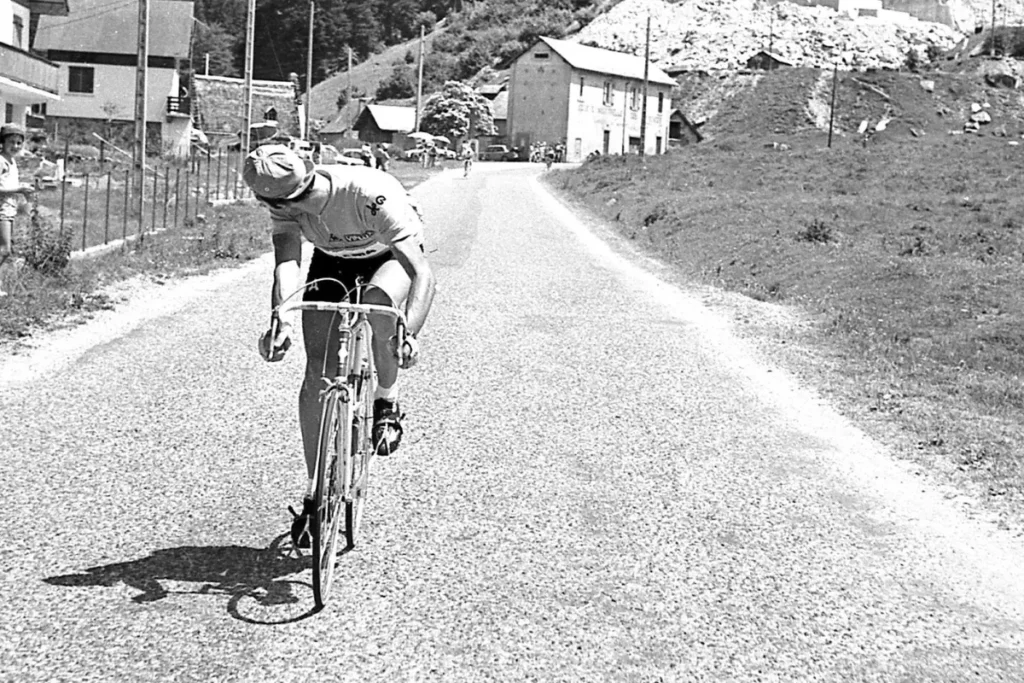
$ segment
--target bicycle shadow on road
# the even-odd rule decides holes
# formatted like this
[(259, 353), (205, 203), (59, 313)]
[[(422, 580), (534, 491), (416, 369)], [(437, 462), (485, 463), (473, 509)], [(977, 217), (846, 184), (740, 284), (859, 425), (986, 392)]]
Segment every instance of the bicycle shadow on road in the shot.
[[(310, 557), (297, 555), (288, 548), (281, 547), (285, 534), (273, 540), (268, 548), (255, 548), (240, 546), (187, 546), (155, 550), (148, 556), (135, 560), (87, 568), (80, 573), (49, 577), (42, 580), (50, 585), (72, 587), (109, 587), (122, 583), (141, 592), (131, 598), (133, 602), (143, 604), (155, 602), (174, 594), (229, 595), (227, 610), (235, 619), (258, 624), (281, 624), (302, 620), (315, 612), (312, 607), (302, 613), (282, 615), (282, 611), (312, 603), (312, 598), (296, 595), (296, 586), (311, 590), (309, 583), (285, 578), (311, 568)], [(163, 582), (200, 584), (196, 589), (186, 589), (165, 586)]]

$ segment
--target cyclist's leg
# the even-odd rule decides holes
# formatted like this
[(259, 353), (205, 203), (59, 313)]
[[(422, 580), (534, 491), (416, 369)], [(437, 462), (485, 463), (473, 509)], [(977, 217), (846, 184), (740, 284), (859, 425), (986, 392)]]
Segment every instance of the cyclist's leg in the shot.
[[(391, 259), (381, 264), (370, 279), (371, 288), (365, 293), (364, 302), (372, 304), (402, 306), (407, 298), (411, 283), (408, 275), (397, 260)], [(375, 365), (378, 377), (379, 393), (387, 394), (388, 389), (395, 386), (398, 373), (398, 361), (390, 351), (389, 340), (394, 334), (394, 319), (389, 317), (380, 315), (370, 315), (369, 321), (373, 330), (373, 347)]]
[[(320, 395), (323, 385), (322, 377), (335, 375), (337, 368), (338, 331), (336, 314), (322, 311), (304, 311), (302, 319), (303, 337), (306, 359), (305, 370), (299, 396), (299, 419), (308, 476), (313, 477), (317, 455), (321, 406)], [(351, 287), (353, 277), (343, 271), (344, 262), (315, 250), (307, 273), (307, 282), (322, 278), (334, 278), (341, 281), (345, 287)], [(345, 295), (345, 289), (334, 283), (319, 283), (315, 289), (307, 289), (303, 296), (304, 300), (341, 301)]]
[(324, 386), (322, 377), (335, 375), (337, 368), (337, 359), (338, 337), (336, 314), (322, 311), (304, 311), (302, 319), (303, 339), (306, 356), (306, 363), (304, 375), (299, 395), (299, 420), (308, 477), (313, 478), (317, 456), (321, 407), (320, 392)]

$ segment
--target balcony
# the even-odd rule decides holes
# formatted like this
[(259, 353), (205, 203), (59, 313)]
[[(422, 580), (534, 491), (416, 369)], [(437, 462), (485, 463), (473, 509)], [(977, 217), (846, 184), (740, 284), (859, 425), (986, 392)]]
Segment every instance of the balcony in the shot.
[(179, 97), (167, 97), (166, 110), (168, 116), (191, 116), (191, 99)]
[(0, 77), (9, 83), (2, 83), (4, 90), (12, 89), (21, 96), (15, 99), (35, 102), (50, 98), (33, 97), (33, 90), (40, 90), (50, 94), (56, 98), (58, 94), (59, 72), (58, 66), (54, 63), (10, 45), (0, 43)]

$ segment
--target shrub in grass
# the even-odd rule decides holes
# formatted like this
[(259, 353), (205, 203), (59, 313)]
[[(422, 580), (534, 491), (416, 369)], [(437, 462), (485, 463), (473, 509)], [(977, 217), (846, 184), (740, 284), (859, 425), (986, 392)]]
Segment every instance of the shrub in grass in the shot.
[(70, 260), (71, 248), (71, 236), (70, 231), (63, 233), (57, 229), (49, 219), (42, 215), (37, 204), (33, 204), (30, 214), (29, 229), (25, 246), (21, 253), (27, 265), (35, 270), (47, 275), (54, 275), (63, 271), (67, 266)]
[(821, 219), (815, 219), (803, 229), (797, 233), (796, 238), (799, 241), (803, 241), (815, 243), (826, 243), (834, 241), (836, 237), (831, 226)]

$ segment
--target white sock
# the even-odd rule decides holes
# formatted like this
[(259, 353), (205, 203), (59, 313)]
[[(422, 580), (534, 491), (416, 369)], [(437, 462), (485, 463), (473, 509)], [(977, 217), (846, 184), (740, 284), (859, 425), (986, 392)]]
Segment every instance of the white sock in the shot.
[(378, 384), (376, 388), (374, 398), (377, 399), (384, 399), (394, 403), (398, 397), (398, 387), (397, 382), (389, 388)]
[(306, 496), (308, 498), (313, 498), (315, 489), (315, 481), (311, 476), (308, 480)]

